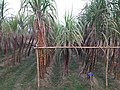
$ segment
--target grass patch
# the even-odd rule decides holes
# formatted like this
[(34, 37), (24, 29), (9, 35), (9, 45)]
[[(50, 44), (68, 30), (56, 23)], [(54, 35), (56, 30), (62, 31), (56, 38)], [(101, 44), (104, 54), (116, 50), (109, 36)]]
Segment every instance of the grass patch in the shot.
[[(36, 57), (32, 56), (28, 58), (25, 59), (27, 60), (23, 60), (20, 65), (17, 65), (13, 67), (9, 68), (6, 70), (6, 68), (4, 68), (5, 72), (3, 73), (2, 74), (4, 75), (1, 75), (0, 80), (0, 89), (5, 90), (14, 90), (12, 89), (16, 88), (17, 83), (18, 84), (22, 85), (21, 80), (22, 78), (20, 77), (27, 78), (28, 82), (32, 80), (30, 79), (34, 79), (32, 78), (35, 77), (35, 71), (36, 73), (35, 66), (35, 58)], [(26, 72), (26, 70), (28, 70), (29, 68), (29, 72)], [(34, 66), (30, 68), (31, 65), (32, 65)], [(32, 57), (34, 58), (31, 58)], [(21, 82), (18, 82), (19, 81)]]

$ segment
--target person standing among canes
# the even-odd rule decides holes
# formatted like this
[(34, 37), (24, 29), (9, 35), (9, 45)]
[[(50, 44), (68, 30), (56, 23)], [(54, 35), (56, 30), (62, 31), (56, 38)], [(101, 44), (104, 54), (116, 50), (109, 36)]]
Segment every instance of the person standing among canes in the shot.
[(91, 90), (93, 90), (93, 74), (94, 73), (91, 72), (87, 73), (87, 76), (90, 82)]

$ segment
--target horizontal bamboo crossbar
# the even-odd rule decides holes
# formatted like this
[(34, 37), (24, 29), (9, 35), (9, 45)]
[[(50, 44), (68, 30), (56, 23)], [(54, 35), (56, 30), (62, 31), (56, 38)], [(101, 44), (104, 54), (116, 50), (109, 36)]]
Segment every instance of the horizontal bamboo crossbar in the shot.
[(105, 46), (107, 47), (101, 46), (90, 46), (92, 47), (88, 46), (84, 46), (86, 47), (82, 46), (81, 47), (79, 46), (76, 47), (75, 45), (75, 47), (71, 46), (53, 46), (51, 47), (34, 47), (34, 49), (58, 49), (71, 48), (75, 48), (88, 49), (100, 49), (98, 48), (107, 49), (120, 49), (120, 46), (112, 46), (114, 47), (110, 46)]

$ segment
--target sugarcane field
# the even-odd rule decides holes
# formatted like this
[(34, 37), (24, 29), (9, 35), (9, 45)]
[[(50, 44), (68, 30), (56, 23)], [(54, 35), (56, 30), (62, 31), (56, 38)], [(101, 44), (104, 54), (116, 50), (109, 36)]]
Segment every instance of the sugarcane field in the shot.
[(120, 0), (0, 0), (0, 90), (120, 90)]

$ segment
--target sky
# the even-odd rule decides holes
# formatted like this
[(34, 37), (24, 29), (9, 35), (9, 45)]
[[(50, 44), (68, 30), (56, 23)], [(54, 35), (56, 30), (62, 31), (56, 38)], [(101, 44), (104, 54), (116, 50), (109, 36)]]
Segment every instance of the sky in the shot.
[(7, 3), (8, 1), (8, 6), (10, 13), (15, 14), (13, 15), (17, 14), (20, 8), (20, 0), (6, 0)]
[(83, 9), (87, 2), (88, 4), (89, 0), (56, 0), (58, 11), (58, 15), (60, 20), (64, 20), (63, 19), (65, 12), (65, 11), (71, 13), (71, 11), (72, 9), (72, 13), (75, 15), (79, 15), (77, 14), (80, 13), (81, 9)]
[[(84, 9), (84, 7), (86, 4), (87, 3), (91, 0), (55, 0), (57, 5), (58, 11), (58, 16), (61, 22), (63, 19), (63, 15), (64, 17), (65, 11), (69, 12), (67, 11), (71, 12), (71, 10), (73, 10), (73, 14), (75, 15), (79, 15), (78, 14), (83, 7)], [(17, 14), (17, 13), (20, 8), (20, 0), (7, 0), (8, 4), (8, 6), (10, 9), (10, 13), (15, 14), (13, 15)]]

